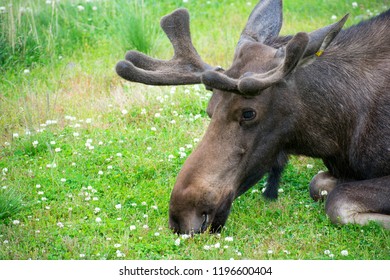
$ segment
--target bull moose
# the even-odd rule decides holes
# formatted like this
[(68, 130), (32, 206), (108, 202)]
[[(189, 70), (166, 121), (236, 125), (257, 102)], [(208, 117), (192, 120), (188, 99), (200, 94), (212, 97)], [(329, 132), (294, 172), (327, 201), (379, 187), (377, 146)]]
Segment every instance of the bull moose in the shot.
[(233, 63), (227, 70), (204, 63), (192, 44), (189, 25), (189, 15), (187, 9), (179, 9), (162, 18), (161, 26), (174, 47), (174, 57), (168, 61), (154, 59), (136, 51), (129, 51), (124, 61), (117, 62), (116, 72), (126, 80), (152, 85), (171, 85), (202, 84), (213, 93), (208, 105), (207, 112), (211, 120), (203, 138), (191, 155), (187, 159), (178, 176), (171, 195), (169, 213), (169, 223), (174, 232), (192, 234), (206, 231), (217, 232), (225, 225), (233, 200), (245, 192), (268, 173), (268, 180), (264, 197), (277, 198), (279, 180), (290, 155), (302, 155), (322, 159), (328, 171), (315, 175), (310, 184), (310, 194), (315, 200), (320, 199), (327, 193), (325, 209), (330, 220), (336, 224), (354, 223), (364, 225), (373, 220), (390, 230), (390, 10), (347, 29), (341, 30), (349, 15), (337, 22), (309, 33), (301, 32), (293, 36), (278, 36), (282, 23), (282, 0), (262, 0), (254, 8), (236, 46)]

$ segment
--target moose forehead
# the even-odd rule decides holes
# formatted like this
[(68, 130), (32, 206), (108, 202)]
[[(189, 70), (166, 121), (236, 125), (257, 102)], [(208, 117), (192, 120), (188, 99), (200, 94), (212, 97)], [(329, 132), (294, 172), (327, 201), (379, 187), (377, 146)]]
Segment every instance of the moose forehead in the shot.
[(280, 59), (277, 54), (277, 49), (258, 42), (247, 42), (237, 49), (234, 58), (232, 65), (225, 73), (229, 77), (237, 79), (246, 73), (263, 73), (268, 71), (276, 67), (280, 63)]

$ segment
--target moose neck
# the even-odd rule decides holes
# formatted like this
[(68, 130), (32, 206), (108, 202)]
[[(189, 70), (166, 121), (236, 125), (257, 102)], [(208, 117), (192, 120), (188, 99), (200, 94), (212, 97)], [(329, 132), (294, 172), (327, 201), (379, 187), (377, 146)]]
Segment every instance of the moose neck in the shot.
[(365, 111), (369, 109), (368, 103), (369, 103), (368, 97), (364, 95), (365, 90), (363, 86), (355, 91), (350, 90), (355, 87), (353, 81), (357, 74), (345, 72), (341, 73), (336, 63), (337, 59), (329, 56), (306, 67), (298, 70), (293, 74), (294, 78), (289, 83), (288, 87), (293, 89), (294, 101), (289, 104), (295, 107), (294, 114), (295, 123), (294, 132), (291, 136), (291, 142), (287, 145), (290, 152), (296, 154), (301, 154), (313, 157), (321, 158), (326, 161), (333, 158), (338, 158), (339, 164), (342, 165), (348, 164), (348, 157), (347, 153), (352, 143), (350, 142), (359, 126), (359, 123), (364, 120)]

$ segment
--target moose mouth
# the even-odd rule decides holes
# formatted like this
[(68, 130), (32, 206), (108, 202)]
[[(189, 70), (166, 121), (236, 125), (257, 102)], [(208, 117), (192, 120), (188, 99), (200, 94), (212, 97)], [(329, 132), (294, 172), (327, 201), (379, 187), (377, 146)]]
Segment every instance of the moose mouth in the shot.
[(234, 193), (230, 193), (223, 201), (216, 210), (212, 211), (204, 212), (200, 216), (198, 213), (204, 209), (195, 209), (193, 208), (188, 211), (184, 211), (176, 204), (174, 200), (171, 201), (169, 218), (169, 225), (173, 232), (179, 234), (191, 234), (189, 235), (199, 234), (204, 232), (217, 233), (221, 231), (224, 226), (229, 215), (231, 206), (234, 199)]

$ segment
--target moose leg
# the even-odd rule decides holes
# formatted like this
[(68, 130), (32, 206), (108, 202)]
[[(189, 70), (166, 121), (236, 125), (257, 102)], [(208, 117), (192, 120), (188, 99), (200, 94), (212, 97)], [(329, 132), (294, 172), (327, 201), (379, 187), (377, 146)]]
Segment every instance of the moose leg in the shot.
[(278, 156), (276, 161), (274, 165), (270, 170), (265, 191), (263, 192), (263, 196), (267, 199), (272, 200), (276, 200), (278, 197), (278, 190), (280, 179), (286, 164), (287, 164), (288, 158), (285, 153), (281, 152)]
[(324, 200), (325, 197), (336, 187), (337, 183), (337, 179), (334, 177), (328, 172), (321, 172), (316, 175), (315, 175), (310, 183), (310, 195), (315, 201)]
[(354, 223), (364, 225), (372, 221), (374, 221), (382, 225), (385, 229), (390, 229), (390, 176), (367, 180), (344, 183), (337, 186), (328, 196), (325, 207), (327, 214), (333, 223), (340, 224)]

